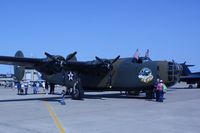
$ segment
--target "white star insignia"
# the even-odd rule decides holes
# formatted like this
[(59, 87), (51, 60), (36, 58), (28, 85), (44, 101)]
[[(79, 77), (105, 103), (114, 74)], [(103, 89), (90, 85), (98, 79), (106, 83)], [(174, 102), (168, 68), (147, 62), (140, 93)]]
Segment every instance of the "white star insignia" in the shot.
[(73, 76), (74, 76), (72, 72), (70, 71), (68, 75), (68, 79), (69, 81), (73, 80)]

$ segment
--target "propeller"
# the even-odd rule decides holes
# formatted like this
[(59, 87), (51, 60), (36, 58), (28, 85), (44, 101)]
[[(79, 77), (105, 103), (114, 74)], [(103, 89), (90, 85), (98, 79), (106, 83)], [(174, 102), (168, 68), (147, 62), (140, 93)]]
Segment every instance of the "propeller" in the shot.
[(112, 60), (102, 59), (96, 56), (95, 59), (96, 57), (96, 61), (97, 60), (105, 66), (107, 66), (105, 67), (109, 70), (112, 70), (112, 67), (115, 62), (121, 57), (119, 56), (118, 56), (114, 59)]
[(56, 59), (54, 55), (48, 54), (50, 53), (45, 52), (45, 55), (49, 58), (55, 61)]
[(54, 65), (53, 63), (54, 67), (54, 68), (56, 72), (60, 72), (63, 68), (63, 64), (67, 63), (67, 62), (73, 58), (77, 53), (76, 51), (72, 53), (67, 56), (66, 59), (62, 56), (52, 55), (46, 52), (45, 51), (45, 55), (49, 58), (54, 61)]
[(112, 86), (112, 73), (113, 65), (118, 59), (119, 61), (120, 56), (118, 56), (114, 59), (112, 60), (102, 59), (96, 56), (95, 59), (96, 57), (96, 61), (97, 60), (101, 63), (102, 63), (105, 68), (106, 66), (107, 71), (108, 69), (109, 77), (108, 82), (109, 84), (110, 89)]
[(62, 61), (66, 62), (72, 59), (77, 53), (76, 51), (72, 53), (67, 56), (66, 59), (62, 56), (58, 56), (52, 55), (46, 52), (45, 53), (46, 56), (51, 59), (58, 62)]

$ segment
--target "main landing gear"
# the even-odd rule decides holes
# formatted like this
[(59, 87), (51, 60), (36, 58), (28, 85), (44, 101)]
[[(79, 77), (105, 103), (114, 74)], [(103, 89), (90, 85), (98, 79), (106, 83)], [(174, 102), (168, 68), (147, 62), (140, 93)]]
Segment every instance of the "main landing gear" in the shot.
[(154, 91), (152, 90), (147, 90), (146, 93), (146, 98), (149, 99), (154, 99), (155, 98), (154, 93)]
[(73, 86), (71, 94), (72, 98), (72, 99), (77, 100), (82, 100), (84, 96), (84, 91), (80, 83), (78, 82), (79, 81), (75, 82), (74, 86)]

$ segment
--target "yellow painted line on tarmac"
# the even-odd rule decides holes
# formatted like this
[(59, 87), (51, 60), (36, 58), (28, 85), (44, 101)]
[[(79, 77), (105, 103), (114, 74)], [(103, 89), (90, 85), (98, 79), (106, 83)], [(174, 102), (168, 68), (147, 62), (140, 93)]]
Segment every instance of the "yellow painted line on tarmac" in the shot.
[(65, 129), (63, 128), (59, 120), (53, 110), (53, 108), (49, 103), (45, 101), (45, 104), (48, 110), (56, 125), (60, 132), (61, 133), (66, 133)]

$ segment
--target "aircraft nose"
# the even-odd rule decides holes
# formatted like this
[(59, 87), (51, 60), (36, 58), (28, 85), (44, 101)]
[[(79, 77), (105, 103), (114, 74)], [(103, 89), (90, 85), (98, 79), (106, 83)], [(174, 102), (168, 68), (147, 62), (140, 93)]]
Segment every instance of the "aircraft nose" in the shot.
[(169, 67), (167, 68), (169, 68), (168, 71), (168, 78), (169, 82), (174, 82), (175, 83), (179, 81), (180, 80), (180, 76), (182, 72), (183, 69), (181, 65), (173, 61), (172, 62), (168, 62)]

